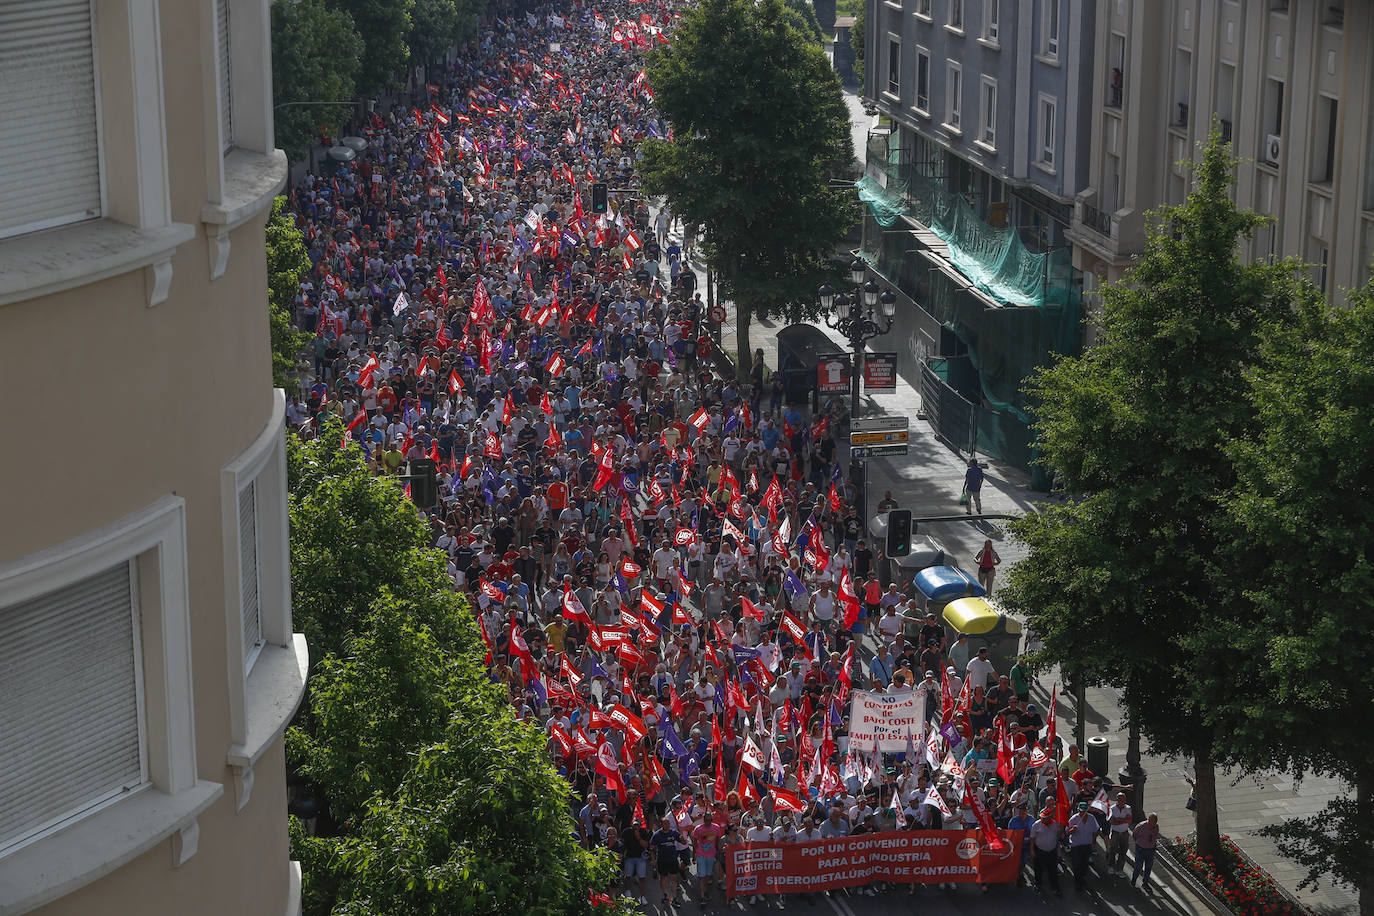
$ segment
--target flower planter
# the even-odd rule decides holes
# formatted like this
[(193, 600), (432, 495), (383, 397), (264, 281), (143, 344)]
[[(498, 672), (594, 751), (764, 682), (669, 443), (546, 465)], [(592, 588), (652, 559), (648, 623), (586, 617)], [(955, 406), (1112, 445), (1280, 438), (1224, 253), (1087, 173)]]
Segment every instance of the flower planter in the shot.
[[(1164, 855), (1160, 857), (1170, 872), (1183, 881), (1219, 916), (1310, 916), (1311, 911), (1280, 886), (1227, 836), (1222, 837), (1222, 861), (1197, 855), (1191, 834), (1189, 838), (1177, 837), (1171, 842), (1161, 844)], [(1223, 877), (1223, 869), (1229, 870), (1231, 877)]]

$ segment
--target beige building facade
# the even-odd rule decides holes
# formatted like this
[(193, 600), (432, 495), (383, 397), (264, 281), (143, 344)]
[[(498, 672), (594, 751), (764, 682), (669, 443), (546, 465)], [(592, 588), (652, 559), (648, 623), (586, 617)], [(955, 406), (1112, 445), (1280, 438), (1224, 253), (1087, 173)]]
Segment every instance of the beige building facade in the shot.
[(283, 731), (303, 695), (309, 653), (291, 624), (282, 391), (272, 389), (264, 245), (265, 216), (286, 178), (286, 159), (273, 143), (268, 0), (0, 0), (0, 383), (24, 418), (0, 454), (0, 880), (0, 913), (290, 916), (300, 909), (300, 868), (289, 860)]
[(1195, 158), (1215, 115), (1239, 160), (1235, 198), (1239, 204), (1275, 218), (1272, 226), (1259, 230), (1246, 253), (1251, 259), (1296, 255), (1313, 265), (1312, 277), (1337, 302), (1345, 290), (1367, 282), (1374, 245), (1374, 7), (1364, 0), (1101, 0), (1097, 17), (1093, 119), (1089, 187), (1078, 194), (1070, 237), (1075, 247), (1075, 265), (1085, 272), (1085, 292), (1119, 277), (1145, 242), (1145, 213), (1158, 205), (1181, 203), (1189, 187), (1189, 171), (1179, 163)]

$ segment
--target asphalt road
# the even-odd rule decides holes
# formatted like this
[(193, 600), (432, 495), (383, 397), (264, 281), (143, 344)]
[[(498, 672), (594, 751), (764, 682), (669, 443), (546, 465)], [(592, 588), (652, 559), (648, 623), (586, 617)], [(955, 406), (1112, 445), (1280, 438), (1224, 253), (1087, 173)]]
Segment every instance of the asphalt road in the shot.
[(1062, 897), (1025, 888), (995, 886), (985, 893), (974, 886), (963, 886), (951, 891), (932, 886), (918, 886), (912, 894), (906, 887), (873, 896), (862, 895), (855, 889), (811, 896), (787, 895), (779, 908), (777, 897), (765, 897), (761, 904), (748, 904), (748, 897), (725, 902), (719, 889), (712, 890), (709, 904), (704, 910), (694, 897), (669, 909), (662, 906), (655, 882), (651, 880), (650, 904), (642, 910), (653, 915), (673, 913), (689, 916), (700, 913), (723, 914), (813, 914), (817, 916), (1006, 916), (1012, 914), (1095, 916), (1195, 916), (1202, 911), (1193, 901), (1188, 902), (1156, 883), (1150, 893), (1131, 887), (1127, 879), (1096, 876), (1084, 894), (1073, 892), (1071, 877), (1065, 872), (1061, 875)]

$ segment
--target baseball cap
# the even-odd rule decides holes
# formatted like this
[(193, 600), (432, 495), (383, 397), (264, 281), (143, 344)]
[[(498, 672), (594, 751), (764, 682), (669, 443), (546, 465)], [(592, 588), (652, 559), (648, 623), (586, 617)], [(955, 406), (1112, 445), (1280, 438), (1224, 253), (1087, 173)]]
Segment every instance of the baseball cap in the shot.
[(1080, 802), (1077, 809), (1081, 812), (1085, 812), (1089, 810), (1089, 804), (1086, 802)]

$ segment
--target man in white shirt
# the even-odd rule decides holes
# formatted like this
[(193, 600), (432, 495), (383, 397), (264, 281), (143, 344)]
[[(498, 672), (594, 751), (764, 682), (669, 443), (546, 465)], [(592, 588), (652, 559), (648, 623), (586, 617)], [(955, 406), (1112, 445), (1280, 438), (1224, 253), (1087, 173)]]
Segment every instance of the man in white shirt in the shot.
[(970, 688), (982, 687), (986, 690), (988, 678), (996, 675), (994, 667), (988, 656), (988, 649), (985, 645), (979, 648), (977, 656), (969, 661), (966, 668), (967, 677), (970, 682)]
[(1133, 812), (1127, 800), (1127, 795), (1123, 792), (1119, 792), (1116, 797), (1116, 803), (1110, 807), (1108, 816), (1110, 824), (1108, 859), (1108, 876), (1125, 877), (1124, 866), (1131, 835)]

